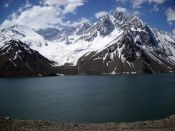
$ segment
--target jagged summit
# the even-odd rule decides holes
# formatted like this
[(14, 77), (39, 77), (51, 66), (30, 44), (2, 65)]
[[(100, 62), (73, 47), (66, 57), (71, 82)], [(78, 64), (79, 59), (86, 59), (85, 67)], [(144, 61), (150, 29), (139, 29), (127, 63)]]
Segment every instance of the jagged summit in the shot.
[[(73, 40), (76, 36), (77, 39), (77, 37), (85, 39), (86, 41), (90, 41), (94, 40), (94, 38), (98, 36), (98, 34), (103, 37), (109, 35), (117, 28), (127, 28), (127, 29), (131, 27), (135, 28), (143, 26), (145, 26), (143, 22), (139, 17), (130, 15), (126, 12), (125, 12), (114, 10), (112, 12), (102, 16), (103, 17), (98, 18), (97, 22), (90, 24), (92, 23), (84, 22), (79, 22), (81, 23), (74, 26), (68, 26), (58, 30), (59, 29), (54, 28), (42, 29), (38, 31), (37, 32), (43, 36), (48, 40), (57, 41), (68, 41), (65, 43), (71, 44)], [(73, 36), (74, 38), (72, 38)]]
[(85, 33), (91, 26), (90, 23), (86, 22), (83, 22), (79, 24), (75, 27), (76, 29), (76, 31), (75, 31), (77, 35), (81, 35)]
[(35, 31), (29, 28), (18, 26), (11, 27), (1, 30), (0, 39), (1, 47), (3, 46), (5, 41), (14, 40), (19, 40), (26, 44), (30, 48), (37, 51), (42, 55), (48, 59), (56, 62), (58, 66), (67, 67), (67, 65), (77, 67), (78, 73), (103, 74), (133, 73), (141, 73), (148, 72), (146, 73), (165, 72), (171, 72), (175, 71), (175, 38), (172, 34), (168, 33), (152, 28), (148, 25), (143, 22), (140, 18), (136, 16), (130, 15), (126, 12), (113, 10), (112, 12), (105, 15), (101, 17), (94, 23), (82, 22), (78, 25), (65, 27), (61, 29), (52, 28), (44, 29), (46, 30)]

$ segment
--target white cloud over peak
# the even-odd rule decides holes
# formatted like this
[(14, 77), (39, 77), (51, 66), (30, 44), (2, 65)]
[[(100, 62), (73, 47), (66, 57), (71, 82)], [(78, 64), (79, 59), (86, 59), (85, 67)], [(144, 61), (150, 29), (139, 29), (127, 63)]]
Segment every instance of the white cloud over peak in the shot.
[(125, 3), (128, 1), (126, 0), (116, 0), (116, 2)]
[(79, 21), (75, 21), (70, 25), (74, 26), (77, 26), (78, 24), (85, 23), (89, 23), (90, 24), (91, 23), (90, 20), (84, 17), (78, 20)]
[(175, 21), (175, 10), (171, 9), (173, 8), (168, 8), (165, 13), (167, 17), (167, 22), (171, 22)]
[(105, 11), (99, 11), (101, 12), (97, 12), (95, 15), (96, 18), (99, 18), (109, 13)]
[(80, 21), (77, 22), (82, 23), (91, 23), (90, 20), (84, 17), (78, 20)]
[(128, 10), (125, 8), (121, 7), (117, 7), (116, 10), (120, 12), (126, 12)]
[(136, 11), (132, 11), (132, 14), (137, 16), (141, 16), (141, 12), (137, 10)]
[(116, 11), (122, 12), (132, 15), (141, 16), (141, 12), (138, 10), (129, 9), (122, 7), (120, 7), (120, 6), (116, 8)]
[(86, 0), (40, 0), (40, 4), (38, 5), (29, 5), (31, 4), (27, 1), (24, 7), (19, 8), (19, 10), (11, 15), (11, 16), (2, 23), (2, 26), (8, 26), (16, 24), (19, 24), (28, 26), (34, 29), (46, 28), (51, 27), (57, 27), (68, 24), (71, 22), (67, 22), (63, 21), (63, 20), (68, 13), (75, 13), (76, 8), (83, 5), (85, 1)]

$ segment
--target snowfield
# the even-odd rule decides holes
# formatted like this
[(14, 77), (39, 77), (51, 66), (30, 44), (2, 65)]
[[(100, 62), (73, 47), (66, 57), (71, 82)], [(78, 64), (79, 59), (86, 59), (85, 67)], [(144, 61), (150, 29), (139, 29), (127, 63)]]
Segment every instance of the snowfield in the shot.
[[(114, 44), (119, 43), (124, 33), (127, 33), (131, 36), (128, 36), (129, 39), (133, 39), (134, 43), (140, 42), (142, 45), (137, 45), (150, 55), (150, 57), (154, 57), (154, 59), (158, 59), (150, 52), (159, 51), (164, 53), (168, 56), (165, 58), (161, 57), (172, 63), (175, 63), (175, 38), (173, 35), (163, 32), (157, 31), (159, 30), (150, 29), (154, 35), (155, 39), (158, 43), (158, 47), (148, 46), (150, 45), (145, 45), (139, 35), (136, 35), (137, 32), (147, 33), (145, 30), (146, 24), (144, 24), (142, 20), (137, 17), (122, 16), (121, 12), (117, 12), (112, 15), (106, 15), (101, 18), (95, 23), (90, 26), (88, 23), (85, 23), (71, 28), (71, 33), (64, 30), (62, 34), (59, 33), (58, 37), (53, 36), (54, 39), (50, 40), (46, 40), (43, 36), (37, 33), (33, 30), (25, 26), (21, 25), (16, 25), (5, 28), (0, 31), (0, 48), (2, 48), (4, 43), (12, 39), (21, 41), (26, 44), (32, 49), (37, 51), (45, 57), (51, 60), (56, 62), (55, 66), (59, 66), (67, 64), (72, 65), (76, 65), (79, 58), (92, 52), (96, 52), (97, 53), (102, 51), (110, 46)], [(125, 60), (126, 61), (122, 54), (122, 52), (124, 45), (120, 48), (116, 48), (118, 53), (114, 52), (110, 53), (111, 60), (117, 54), (124, 64)], [(14, 55), (14, 60), (16, 57)], [(105, 60), (105, 56), (103, 59)], [(128, 63), (131, 64), (133, 63)]]

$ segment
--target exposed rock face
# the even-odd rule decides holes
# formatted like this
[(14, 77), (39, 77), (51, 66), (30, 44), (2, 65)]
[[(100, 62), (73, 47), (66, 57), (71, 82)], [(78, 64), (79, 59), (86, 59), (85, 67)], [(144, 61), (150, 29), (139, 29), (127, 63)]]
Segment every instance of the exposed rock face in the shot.
[[(13, 26), (0, 30), (0, 46), (1, 50), (0, 55), (0, 59), (3, 55), (4, 51), (7, 44), (3, 44), (9, 41), (8, 48), (13, 47), (12, 54), (7, 52), (6, 59), (8, 62), (2, 63), (3, 65), (1, 68), (2, 72), (7, 72), (6, 65), (7, 64), (13, 74), (16, 67), (12, 70), (9, 66), (9, 63), (14, 67), (16, 60), (12, 59), (15, 54), (21, 46), (33, 51), (34, 52), (28, 54), (31, 58), (29, 62), (30, 63), (36, 62), (36, 66), (32, 66), (32, 70), (37, 73), (47, 70), (50, 72), (50, 68), (54, 70), (54, 74), (58, 73), (59, 74), (123, 74), (148, 73), (171, 72), (175, 72), (175, 36), (169, 33), (154, 29), (146, 24), (138, 17), (129, 15), (124, 12), (114, 11), (105, 15), (100, 18), (94, 23), (83, 22), (75, 26), (68, 26), (61, 29), (51, 28), (37, 31), (38, 33), (31, 29), (20, 25)], [(20, 62), (20, 65), (26, 65), (24, 59), (28, 57), (24, 52), (25, 56)], [(28, 74), (31, 70), (25, 66), (23, 70)], [(19, 44), (14, 49), (14, 42)], [(37, 56), (37, 61), (31, 60)], [(55, 61), (54, 66), (49, 62)], [(38, 54), (41, 54), (40, 58)], [(42, 62), (46, 60), (48, 62)]]
[[(160, 58), (156, 53), (151, 53), (151, 54), (154, 58), (150, 56), (139, 47), (135, 46), (128, 42), (127, 38), (122, 40), (128, 43), (120, 48), (124, 47), (123, 48), (122, 52), (120, 52), (116, 49), (120, 49), (119, 45), (113, 45), (104, 50), (100, 52), (94, 52), (87, 55), (81, 57), (78, 61), (78, 71), (79, 73), (90, 74), (124, 74), (147, 73), (157, 73), (164, 72), (175, 71), (175, 68), (173, 64)], [(119, 53), (121, 53), (120, 55), (119, 57)]]
[[(168, 56), (172, 56), (170, 55), (172, 54), (166, 53), (165, 49), (166, 45), (160, 46), (159, 42), (160, 41), (156, 40), (155, 35), (148, 26), (144, 25), (144, 26), (136, 19), (135, 21), (134, 19), (134, 24), (132, 23), (128, 23), (127, 26), (121, 28), (131, 28), (131, 26), (137, 27), (141, 28), (141, 31), (135, 30), (125, 30), (121, 37), (118, 41), (114, 41), (113, 44), (104, 49), (104, 50), (93, 52), (86, 54), (79, 59), (77, 64), (78, 68), (79, 73), (102, 74), (119, 74), (128, 73), (126, 74), (133, 73), (154, 73), (167, 72), (171, 72), (175, 71), (175, 61), (171, 60)], [(175, 43), (170, 43), (172, 47), (175, 46)], [(165, 44), (167, 43), (163, 43), (161, 44)]]
[(77, 35), (81, 35), (85, 33), (91, 26), (89, 23), (85, 22), (81, 23), (80, 24), (76, 26), (76, 30), (75, 31)]
[(54, 62), (52, 62), (47, 59), (40, 54), (38, 52), (31, 49), (25, 44), (20, 41), (12, 40), (8, 41), (6, 41), (4, 45), (0, 48), (0, 76), (38, 76), (47, 75), (51, 75), (54, 73), (53, 66)]

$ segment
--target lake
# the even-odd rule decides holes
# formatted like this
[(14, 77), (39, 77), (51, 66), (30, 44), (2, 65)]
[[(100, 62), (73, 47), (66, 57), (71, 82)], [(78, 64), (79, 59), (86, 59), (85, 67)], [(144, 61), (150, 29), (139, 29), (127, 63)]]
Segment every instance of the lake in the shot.
[(140, 75), (120, 75), (86, 76), (81, 75), (73, 76), (38, 77), (30, 78), (0, 78), (0, 116), (10, 116), (14, 118), (21, 119), (43, 120), (47, 120), (63, 122), (97, 123), (112, 122), (128, 122), (144, 120), (151, 120), (163, 118), (173, 114), (175, 114), (175, 74), (171, 73), (170, 74)]

